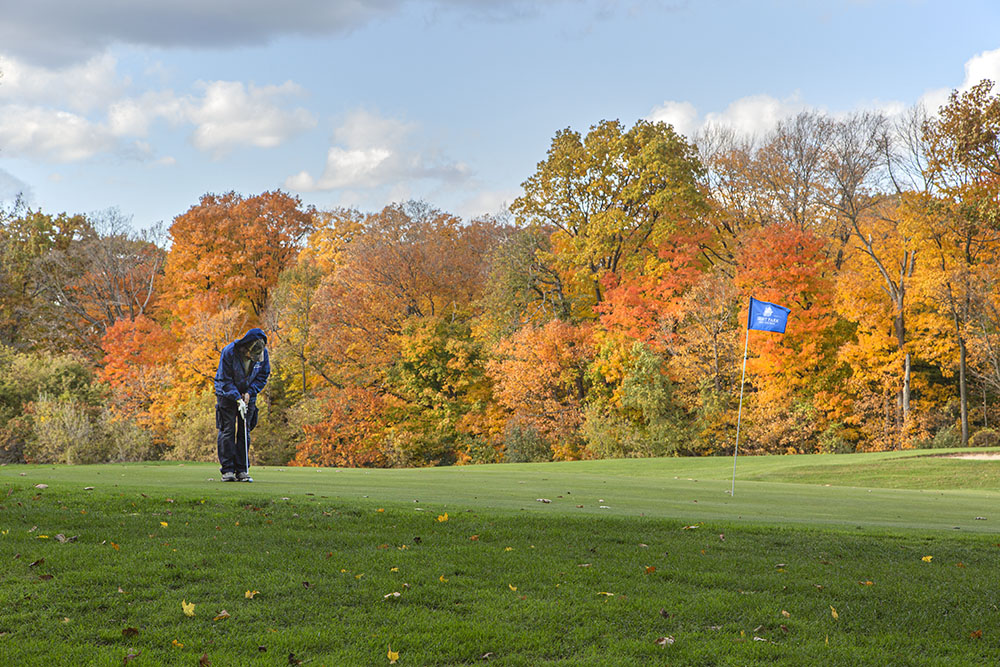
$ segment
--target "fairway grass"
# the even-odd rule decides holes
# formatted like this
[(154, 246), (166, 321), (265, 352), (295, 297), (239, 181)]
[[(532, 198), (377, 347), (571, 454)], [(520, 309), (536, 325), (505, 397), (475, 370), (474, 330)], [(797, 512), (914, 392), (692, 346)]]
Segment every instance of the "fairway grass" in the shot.
[[(994, 534), (998, 489), (989, 485), (995, 462), (931, 459), (910, 454), (748, 458), (738, 461), (736, 495), (730, 497), (731, 459), (670, 459), (510, 465), (420, 470), (254, 469), (255, 484), (219, 484), (217, 467), (200, 464), (147, 464), (94, 466), (8, 466), (0, 468), (0, 665), (197, 665), (201, 659), (214, 665), (388, 665), (390, 645), (400, 665), (809, 664), (979, 665), (1000, 663), (999, 538)], [(182, 601), (195, 604), (194, 616), (184, 615)]]

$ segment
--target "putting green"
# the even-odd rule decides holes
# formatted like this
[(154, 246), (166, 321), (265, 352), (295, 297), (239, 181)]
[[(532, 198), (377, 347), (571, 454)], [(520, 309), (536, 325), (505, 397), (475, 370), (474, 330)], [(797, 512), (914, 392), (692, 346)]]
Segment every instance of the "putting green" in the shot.
[(254, 484), (221, 484), (216, 465), (195, 463), (114, 464), (89, 466), (0, 466), (0, 484), (42, 484), (109, 491), (201, 497), (236, 495), (251, 499), (263, 497), (322, 497), (355, 504), (402, 507), (424, 512), (462, 511), (521, 512), (554, 516), (640, 516), (676, 519), (687, 524), (716, 520), (753, 523), (858, 528), (865, 530), (912, 530), (985, 533), (996, 532), (1000, 514), (995, 511), (1000, 501), (1000, 461), (963, 460), (928, 457), (926, 450), (875, 454), (745, 457), (738, 459), (735, 497), (730, 495), (733, 460), (725, 457), (609, 460), (535, 464), (509, 464), (420, 469), (253, 468)]

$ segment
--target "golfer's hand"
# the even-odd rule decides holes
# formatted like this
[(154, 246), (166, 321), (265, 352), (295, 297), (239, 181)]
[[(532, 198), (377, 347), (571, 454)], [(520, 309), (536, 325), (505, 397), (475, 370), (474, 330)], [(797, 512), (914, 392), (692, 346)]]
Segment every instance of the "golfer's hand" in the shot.
[(245, 415), (247, 408), (247, 404), (242, 398), (238, 400), (238, 410), (241, 415)]
[(249, 405), (249, 395), (248, 393), (244, 393), (242, 399), (245, 404)]

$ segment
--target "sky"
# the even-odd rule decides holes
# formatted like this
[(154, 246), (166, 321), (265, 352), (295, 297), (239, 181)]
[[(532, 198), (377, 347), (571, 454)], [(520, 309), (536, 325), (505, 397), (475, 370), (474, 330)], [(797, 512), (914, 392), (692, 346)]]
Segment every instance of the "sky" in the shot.
[(966, 89), (984, 78), (1000, 80), (1000, 4), (994, 0), (535, 0), (173, 0), (160, 2), (128, 0), (0, 0), (0, 201), (8, 203), (20, 194), (34, 210), (92, 214), (116, 207), (138, 230), (169, 223), (209, 193), (237, 192), (249, 196), (279, 188), (322, 210), (345, 206), (373, 212), (392, 202), (418, 199), (467, 219), (500, 212), (518, 196), (559, 129), (583, 132), (603, 120), (618, 119), (627, 127), (642, 119), (667, 122), (692, 139), (707, 123), (728, 124), (744, 132), (765, 133), (782, 119), (807, 109), (838, 116), (869, 109), (895, 115), (920, 102), (933, 112), (956, 90)]

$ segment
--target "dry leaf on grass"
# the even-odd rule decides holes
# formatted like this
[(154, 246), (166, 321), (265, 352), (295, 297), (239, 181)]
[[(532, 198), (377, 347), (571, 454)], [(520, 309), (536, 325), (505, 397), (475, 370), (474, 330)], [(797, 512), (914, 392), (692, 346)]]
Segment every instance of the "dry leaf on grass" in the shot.
[(195, 603), (187, 603), (186, 600), (182, 600), (182, 607), (183, 613), (187, 616), (191, 617), (195, 616)]

